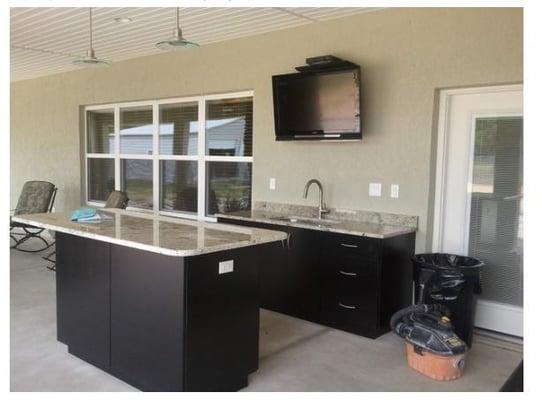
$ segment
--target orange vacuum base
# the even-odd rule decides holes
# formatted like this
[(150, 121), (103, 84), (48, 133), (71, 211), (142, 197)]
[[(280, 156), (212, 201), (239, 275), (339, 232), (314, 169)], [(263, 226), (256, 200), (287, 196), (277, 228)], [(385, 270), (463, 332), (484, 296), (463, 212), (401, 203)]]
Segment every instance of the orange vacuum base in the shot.
[(407, 358), (409, 366), (413, 369), (424, 375), (436, 380), (445, 381), (454, 380), (460, 378), (463, 374), (465, 365), (466, 353), (454, 356), (444, 356), (436, 355), (426, 351), (422, 351), (422, 354), (416, 353), (412, 344), (407, 342), (406, 347)]

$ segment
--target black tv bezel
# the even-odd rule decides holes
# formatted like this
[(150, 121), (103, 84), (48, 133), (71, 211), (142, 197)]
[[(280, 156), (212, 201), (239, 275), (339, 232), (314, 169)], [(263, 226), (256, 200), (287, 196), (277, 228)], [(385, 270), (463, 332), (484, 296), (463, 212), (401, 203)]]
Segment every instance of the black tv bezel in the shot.
[[(355, 66), (341, 67), (319, 68), (313, 71), (299, 72), (276, 75), (272, 76), (273, 103), (274, 115), (274, 119), (275, 141), (335, 141), (339, 140), (344, 141), (362, 140), (361, 111), (361, 67), (357, 65)], [(279, 112), (280, 112), (278, 96), (278, 80), (295, 76), (297, 80), (300, 76), (324, 75), (336, 73), (352, 71), (358, 74), (357, 84), (358, 88), (359, 110), (358, 116), (359, 126), (359, 132), (328, 132), (318, 133), (314, 131), (300, 131), (293, 134), (279, 134), (280, 125)]]

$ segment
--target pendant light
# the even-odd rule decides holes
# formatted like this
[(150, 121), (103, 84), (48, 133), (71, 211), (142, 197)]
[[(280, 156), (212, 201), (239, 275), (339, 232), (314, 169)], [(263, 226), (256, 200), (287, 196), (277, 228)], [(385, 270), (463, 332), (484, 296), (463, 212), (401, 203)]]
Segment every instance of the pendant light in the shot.
[(110, 62), (102, 59), (98, 59), (95, 54), (94, 50), (92, 46), (92, 8), (89, 8), (89, 48), (85, 57), (77, 59), (72, 62), (74, 65), (88, 67), (94, 67), (109, 66)]
[(162, 50), (179, 50), (187, 48), (195, 48), (200, 46), (198, 44), (184, 39), (182, 35), (182, 31), (180, 27), (179, 18), (179, 7), (176, 7), (176, 27), (173, 32), (173, 36), (169, 39), (156, 43), (156, 47)]

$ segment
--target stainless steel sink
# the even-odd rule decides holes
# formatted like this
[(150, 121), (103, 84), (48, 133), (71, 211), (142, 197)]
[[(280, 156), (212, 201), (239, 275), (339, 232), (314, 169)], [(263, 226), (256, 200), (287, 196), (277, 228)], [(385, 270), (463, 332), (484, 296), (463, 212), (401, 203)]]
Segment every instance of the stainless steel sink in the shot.
[(294, 216), (290, 217), (286, 217), (279, 216), (281, 217), (271, 217), (272, 220), (284, 221), (294, 223), (306, 224), (318, 226), (324, 226), (333, 225), (339, 223), (340, 221), (331, 220), (323, 219), (320, 220), (315, 218), (297, 217)]

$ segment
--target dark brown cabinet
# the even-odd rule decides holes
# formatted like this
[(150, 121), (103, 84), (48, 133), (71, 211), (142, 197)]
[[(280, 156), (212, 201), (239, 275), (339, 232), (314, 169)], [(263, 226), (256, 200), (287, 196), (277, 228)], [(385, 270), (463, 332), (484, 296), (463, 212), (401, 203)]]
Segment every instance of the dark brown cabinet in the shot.
[[(247, 385), (248, 375), (258, 369), (259, 315), (259, 275), (260, 257), (264, 254), (275, 254), (264, 244), (184, 257), (169, 256), (57, 232), (56, 238), (57, 264), (57, 339), (67, 345), (70, 353), (144, 391), (224, 391), (237, 390)], [(219, 262), (231, 261), (235, 268), (229, 273), (219, 273)]]
[[(318, 270), (318, 260), (312, 247), (318, 239), (317, 232), (299, 228), (289, 227), (288, 232), (288, 238), (286, 242), (287, 258), (287, 283), (289, 297), (288, 302), (289, 314), (293, 316), (315, 322), (319, 322), (319, 310), (320, 282)], [(266, 286), (266, 282), (261, 282), (262, 287)]]
[[(314, 251), (312, 247), (319, 240), (318, 236), (319, 232), (299, 228), (236, 220), (234, 224), (265, 229), (279, 230), (287, 233), (287, 240), (270, 244), (260, 251), (266, 252), (260, 258), (262, 265), (260, 269), (260, 307), (316, 322), (319, 322), (320, 306), (320, 292), (321, 288), (318, 267), (318, 259), (319, 253)], [(225, 220), (224, 222), (233, 223), (233, 221)]]
[[(98, 367), (107, 367), (110, 363), (110, 299), (109, 282), (110, 268), (109, 261), (110, 253), (109, 244), (64, 234), (57, 234), (56, 238), (57, 260), (57, 271), (56, 275), (57, 303), (57, 339), (61, 342), (69, 345), (71, 353)], [(74, 267), (64, 268), (66, 264)]]
[(368, 337), (375, 338), (389, 330), (389, 319), (394, 312), (412, 303), (412, 271), (410, 259), (414, 255), (415, 232), (389, 238), (379, 239), (293, 227), (236, 220), (220, 217), (219, 222), (230, 223), (284, 231), (288, 233), (288, 238), (283, 244), (276, 244), (263, 259), (260, 278), (260, 303), (261, 307)]

